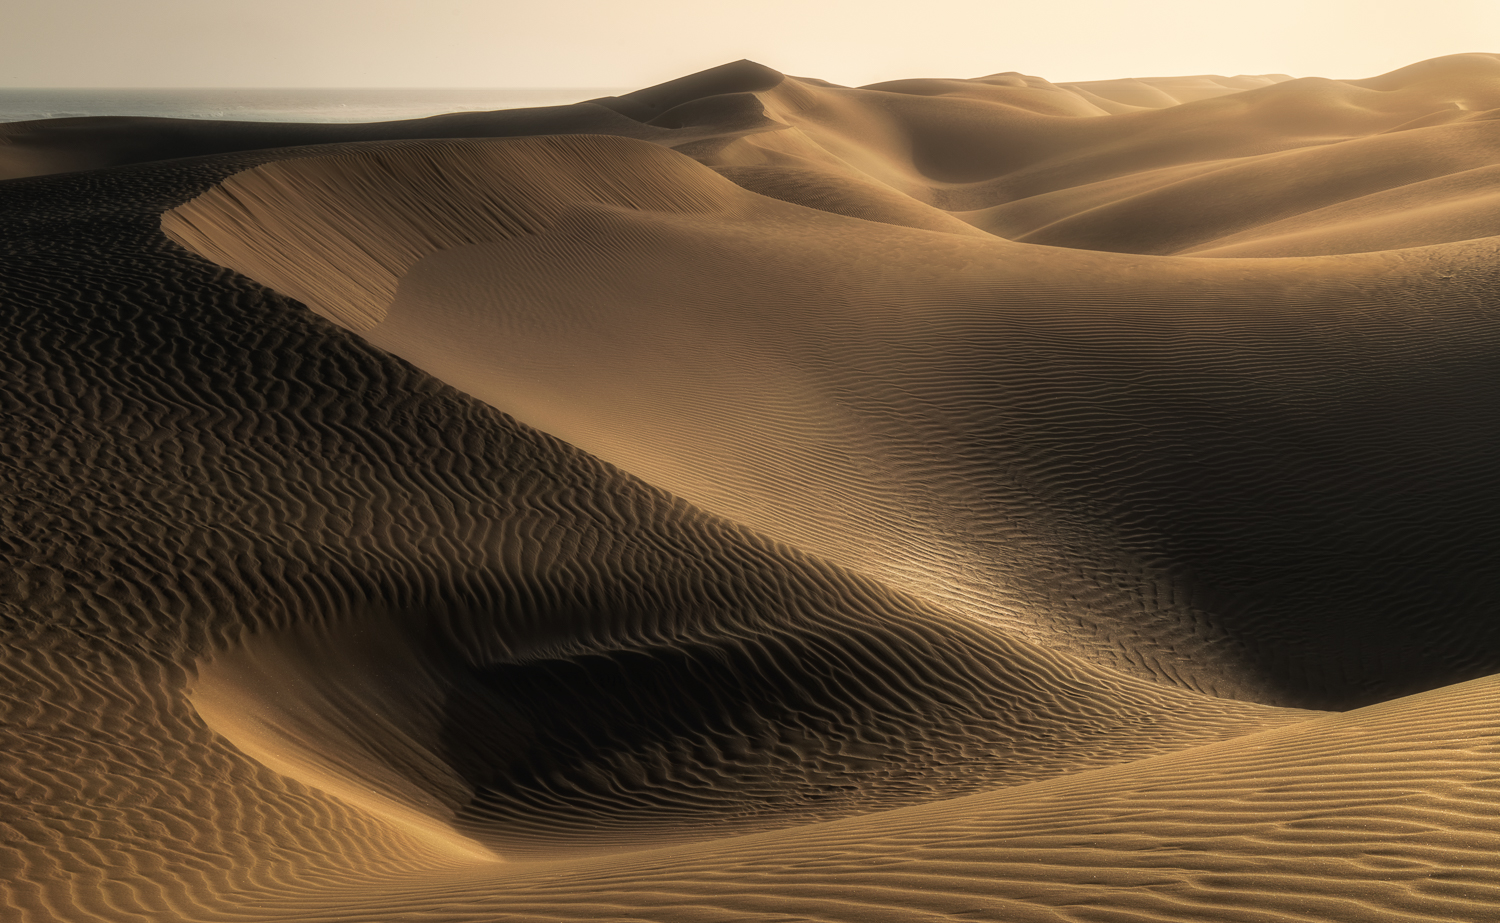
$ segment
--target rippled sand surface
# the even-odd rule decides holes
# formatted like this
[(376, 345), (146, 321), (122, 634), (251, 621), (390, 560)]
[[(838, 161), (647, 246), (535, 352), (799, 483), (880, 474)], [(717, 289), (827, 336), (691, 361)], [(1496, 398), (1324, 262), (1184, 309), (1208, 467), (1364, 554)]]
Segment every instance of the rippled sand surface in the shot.
[(0, 125), (0, 403), (6, 565), (0, 583), (0, 917), (22, 921), (710, 920), (1279, 921), (1485, 920), (1500, 914), (1500, 574), (1499, 57), (1439, 58), (1366, 80), (1193, 77), (1057, 85), (1017, 74), (844, 88), (739, 62), (630, 94), (574, 105), (358, 126), (73, 119)]

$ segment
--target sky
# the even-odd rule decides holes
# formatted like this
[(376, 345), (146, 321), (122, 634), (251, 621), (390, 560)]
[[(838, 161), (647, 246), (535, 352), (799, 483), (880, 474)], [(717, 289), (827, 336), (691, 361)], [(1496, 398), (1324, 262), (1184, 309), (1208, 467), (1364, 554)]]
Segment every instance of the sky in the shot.
[(1207, 0), (876, 0), (872, 2), (675, 0), (527, 0), (8, 0), (0, 36), (0, 87), (640, 87), (745, 57), (787, 73), (854, 85), (907, 77), (970, 77), (1015, 70), (1060, 82), (1135, 76), (1286, 73), (1295, 76), (1363, 78), (1441, 54), (1500, 50), (1500, 0), (1258, 0), (1236, 3)]

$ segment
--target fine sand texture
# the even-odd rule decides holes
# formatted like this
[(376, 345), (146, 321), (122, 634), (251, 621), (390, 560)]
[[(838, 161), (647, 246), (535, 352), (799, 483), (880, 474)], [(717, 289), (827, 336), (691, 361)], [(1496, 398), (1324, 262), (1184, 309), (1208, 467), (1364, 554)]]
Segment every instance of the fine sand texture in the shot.
[(630, 94), (568, 106), (363, 125), (276, 125), (145, 119), (73, 119), (0, 125), (0, 426), (5, 568), (0, 569), (0, 920), (20, 923), (550, 921), (1491, 921), (1500, 908), (1500, 318), (1500, 56), (1442, 57), (1367, 80), (1195, 76), (1058, 84), (1013, 73), (845, 88), (742, 61)]

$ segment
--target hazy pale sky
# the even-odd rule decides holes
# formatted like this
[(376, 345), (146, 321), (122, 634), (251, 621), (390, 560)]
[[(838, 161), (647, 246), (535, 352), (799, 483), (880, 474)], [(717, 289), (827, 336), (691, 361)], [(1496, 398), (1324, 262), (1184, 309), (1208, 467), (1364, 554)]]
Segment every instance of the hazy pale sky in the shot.
[(9, 0), (0, 21), (0, 86), (496, 87), (511, 86), (643, 86), (744, 57), (785, 72), (850, 85), (914, 76), (968, 77), (1013, 70), (1061, 81), (1185, 74), (1289, 73), (1295, 76), (1366, 77), (1439, 54), (1500, 50), (1500, 0), (1134, 0), (959, 0), (848, 2), (782, 0), (730, 3), (719, 0), (487, 0)]

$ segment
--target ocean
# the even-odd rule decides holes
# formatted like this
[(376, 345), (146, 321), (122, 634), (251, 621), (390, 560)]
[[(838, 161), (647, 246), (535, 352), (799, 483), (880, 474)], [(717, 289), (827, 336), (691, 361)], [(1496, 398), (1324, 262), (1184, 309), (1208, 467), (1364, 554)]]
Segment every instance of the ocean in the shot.
[(535, 88), (207, 88), (0, 88), (0, 122), (87, 116), (143, 116), (202, 119), (291, 122), (367, 122), (418, 118), (457, 111), (482, 111), (568, 104), (588, 99), (628, 92), (631, 88), (609, 87)]

